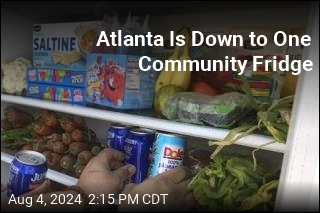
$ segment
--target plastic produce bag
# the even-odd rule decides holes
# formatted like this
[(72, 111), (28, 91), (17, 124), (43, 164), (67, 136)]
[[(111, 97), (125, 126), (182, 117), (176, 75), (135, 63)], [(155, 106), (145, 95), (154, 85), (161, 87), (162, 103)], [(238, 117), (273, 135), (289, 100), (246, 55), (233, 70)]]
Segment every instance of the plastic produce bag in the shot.
[(214, 97), (198, 93), (192, 92), (181, 92), (169, 97), (169, 98), (162, 110), (162, 114), (169, 120), (178, 120), (189, 123), (201, 124), (205, 125), (206, 124), (216, 127), (229, 128), (251, 111), (251, 108), (247, 100), (246, 95), (235, 92), (226, 93), (221, 95), (215, 96)]

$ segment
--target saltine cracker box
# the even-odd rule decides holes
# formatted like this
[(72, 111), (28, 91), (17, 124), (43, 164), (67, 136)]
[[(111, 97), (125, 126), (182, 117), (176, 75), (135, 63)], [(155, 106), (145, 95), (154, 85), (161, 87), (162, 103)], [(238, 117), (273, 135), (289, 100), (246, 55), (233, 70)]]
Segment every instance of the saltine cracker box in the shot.
[(41, 24), (35, 24), (33, 27), (33, 67), (48, 67), (78, 70), (85, 70), (86, 62), (86, 56), (91, 50), (95, 39), (98, 35), (99, 20), (94, 22), (79, 22), (63, 23)]
[[(115, 54), (100, 54), (87, 54), (87, 73), (86, 102), (89, 103), (100, 106), (117, 109), (145, 109), (152, 108), (154, 97), (154, 90), (156, 78), (156, 71), (152, 68), (147, 71), (142, 71), (139, 66), (139, 61), (142, 56), (125, 55)], [(151, 61), (147, 63), (151, 64), (157, 59), (153, 57), (150, 57)]]

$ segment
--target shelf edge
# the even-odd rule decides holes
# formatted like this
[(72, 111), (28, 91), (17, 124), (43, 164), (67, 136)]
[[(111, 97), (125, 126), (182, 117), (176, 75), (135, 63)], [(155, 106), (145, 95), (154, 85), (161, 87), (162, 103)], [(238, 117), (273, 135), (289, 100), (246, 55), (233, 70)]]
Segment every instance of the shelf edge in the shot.
[[(140, 115), (134, 115), (121, 112), (115, 112), (106, 110), (87, 107), (71, 105), (67, 104), (48, 101), (3, 94), (1, 96), (1, 102), (6, 102), (38, 108), (48, 109), (71, 114), (76, 114), (82, 116), (99, 120), (104, 120), (110, 122), (124, 123), (130, 125), (137, 125), (141, 127), (155, 129), (161, 131), (165, 131), (169, 132), (212, 140), (222, 140), (229, 132), (229, 130), (210, 127), (208, 126), (198, 126), (193, 124), (181, 123), (163, 119), (142, 116)], [(271, 137), (253, 134), (245, 137), (240, 140), (236, 144), (249, 147), (284, 153), (286, 150), (286, 144), (275, 143), (264, 146), (264, 145), (274, 140)]]
[[(48, 169), (47, 174), (47, 178), (54, 181), (62, 184), (67, 186), (74, 185), (78, 182), (78, 179), (64, 174), (51, 169)], [(11, 155), (3, 152), (1, 152), (1, 161), (5, 162), (9, 164), (11, 163), (11, 162), (14, 158), (15, 157)]]

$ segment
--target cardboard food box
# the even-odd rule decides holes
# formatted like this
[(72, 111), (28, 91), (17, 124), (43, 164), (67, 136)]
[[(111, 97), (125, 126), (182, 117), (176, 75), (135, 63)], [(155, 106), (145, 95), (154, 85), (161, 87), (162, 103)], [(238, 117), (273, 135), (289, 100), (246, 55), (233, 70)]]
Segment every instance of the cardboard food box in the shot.
[(69, 103), (71, 104), (83, 106), (85, 105), (85, 88), (83, 87), (74, 87), (62, 86), (50, 84), (34, 83), (28, 82), (27, 85), (27, 97), (39, 99), (43, 100), (47, 100), (65, 103)]
[(85, 70), (86, 61), (86, 55), (90, 52), (98, 33), (97, 29), (100, 21), (95, 22), (78, 22), (64, 23), (42, 24), (35, 24), (33, 27), (33, 66), (38, 67), (49, 67), (69, 69), (80, 70)]
[(86, 73), (84, 69), (83, 71), (77, 70), (60, 69), (50, 68), (29, 67), (27, 70), (27, 80), (28, 82), (41, 83), (51, 84), (63, 86), (80, 87), (85, 87), (86, 85)]
[[(156, 78), (156, 71), (151, 68), (149, 71), (142, 71), (139, 67), (139, 60), (141, 56), (110, 54), (88, 54), (87, 59), (87, 69), (86, 67), (87, 75), (86, 102), (108, 107), (119, 109), (143, 109), (152, 108), (154, 97), (154, 90)], [(151, 58), (149, 65), (157, 58)]]

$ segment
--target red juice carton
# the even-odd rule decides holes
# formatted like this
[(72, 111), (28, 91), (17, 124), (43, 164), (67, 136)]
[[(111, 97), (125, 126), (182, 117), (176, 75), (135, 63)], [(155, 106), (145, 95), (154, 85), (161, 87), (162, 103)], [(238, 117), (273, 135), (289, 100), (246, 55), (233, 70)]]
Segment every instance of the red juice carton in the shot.
[(31, 67), (27, 69), (27, 81), (29, 82), (42, 83), (59, 85), (64, 86), (81, 87), (85, 87), (86, 85), (86, 74), (85, 70), (81, 71), (80, 70), (76, 70), (49, 68), (35, 67)]
[[(86, 102), (117, 109), (142, 109), (153, 108), (154, 90), (156, 78), (156, 72), (150, 65), (151, 69), (147, 71), (142, 71), (139, 66), (139, 60), (142, 56), (111, 54), (87, 54), (87, 64), (86, 69), (87, 75)], [(147, 63), (151, 64), (156, 58), (150, 57), (151, 61)]]
[(83, 87), (72, 87), (49, 84), (36, 83), (28, 82), (27, 85), (27, 91), (26, 96), (31, 98), (35, 98), (37, 99), (53, 101), (57, 102), (68, 103), (76, 105), (85, 106), (85, 88)]

